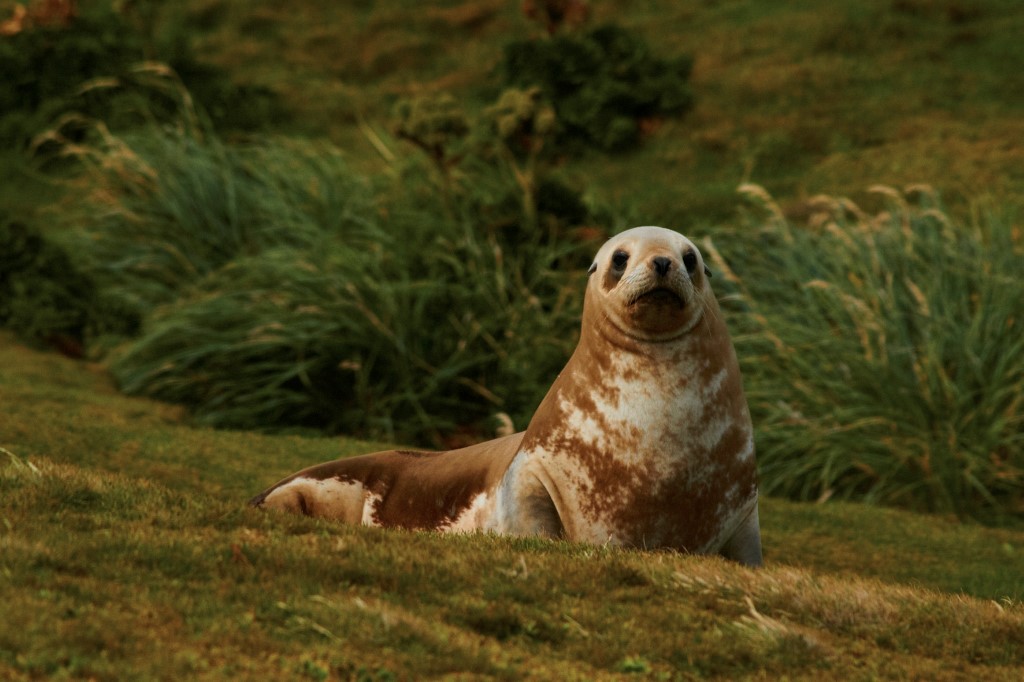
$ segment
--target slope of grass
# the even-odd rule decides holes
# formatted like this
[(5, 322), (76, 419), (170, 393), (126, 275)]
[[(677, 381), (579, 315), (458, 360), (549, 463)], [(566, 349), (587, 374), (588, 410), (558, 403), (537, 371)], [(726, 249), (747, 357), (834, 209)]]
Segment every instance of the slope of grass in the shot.
[[(857, 193), (878, 182), (900, 186), (912, 182), (930, 181), (958, 207), (979, 194), (1021, 204), (1022, 148), (1008, 141), (1024, 137), (1019, 98), (1024, 82), (1024, 53), (1016, 47), (1024, 28), (1024, 6), (1012, 0), (846, 0), (825, 4), (795, 0), (773, 3), (744, 0), (726, 3), (682, 2), (593, 2), (592, 24), (615, 20), (647, 39), (656, 54), (669, 58), (692, 54), (695, 109), (686, 117), (655, 122), (644, 145), (632, 154), (569, 163), (571, 170), (589, 181), (592, 191), (628, 204), (649, 222), (683, 226), (732, 214), (732, 190), (741, 181), (757, 181), (788, 205), (823, 191)], [(371, 167), (378, 154), (363, 135), (362, 121), (384, 134), (396, 98), (445, 90), (478, 107), (494, 95), (502, 44), (542, 32), (521, 15), (517, 3), (494, 0), (452, 0), (425, 8), (415, 3), (337, 3), (309, 0), (254, 10), (242, 0), (190, 0), (184, 18), (197, 37), (197, 52), (240, 77), (283, 92), (302, 131), (330, 136)]]
[[(612, 157), (597, 154), (567, 163), (567, 171), (589, 185), (591, 193), (645, 222), (684, 227), (733, 214), (732, 191), (740, 181), (759, 182), (792, 211), (813, 194), (842, 192), (860, 201), (868, 185), (931, 182), (958, 211), (979, 195), (1019, 206), (1023, 203), (1024, 151), (1011, 141), (1024, 137), (1019, 94), (1024, 88), (1024, 54), (1016, 44), (1024, 29), (1024, 6), (1013, 0), (843, 0), (826, 4), (796, 0), (774, 3), (741, 0), (725, 3), (651, 1), (642, 3), (616, 1), (593, 3), (591, 26), (613, 20), (647, 40), (653, 53), (667, 60), (692, 54), (695, 107), (687, 116), (646, 122), (647, 141), (637, 150)], [(524, 18), (518, 3), (501, 0), (447, 0), (426, 6), (406, 0), (388, 3), (340, 3), (318, 0), (253, 5), (243, 0), (192, 0), (127, 10), (130, 21), (154, 46), (190, 42), (189, 54), (222, 70), (240, 85), (272, 89), (288, 111), (273, 124), (296, 135), (327, 136), (348, 150), (360, 170), (381, 170), (381, 145), (399, 145), (390, 138), (396, 101), (414, 94), (450, 92), (472, 109), (487, 106), (497, 94), (503, 44), (544, 33)], [(16, 2), (0, 0), (0, 17), (9, 16)], [(34, 182), (25, 179), (24, 189), (40, 192)], [(0, 158), (0, 166), (18, 163)]]
[(766, 499), (763, 506), (767, 569), (754, 572), (714, 559), (482, 536), (449, 537), (348, 527), (248, 510), (243, 502), (252, 491), (304, 464), (377, 447), (340, 439), (273, 437), (191, 428), (177, 408), (119, 395), (100, 369), (18, 347), (7, 334), (0, 337), (0, 444), (4, 461), (0, 466), (0, 593), (6, 613), (24, 615), (0, 620), (0, 670), (5, 677), (76, 676), (98, 679), (269, 676), (317, 679), (398, 679), (436, 675), (600, 679), (639, 674), (661, 679), (788, 675), (795, 680), (828, 677), (1013, 679), (1024, 662), (1024, 530), (978, 528), (911, 514), (842, 504), (802, 505)]

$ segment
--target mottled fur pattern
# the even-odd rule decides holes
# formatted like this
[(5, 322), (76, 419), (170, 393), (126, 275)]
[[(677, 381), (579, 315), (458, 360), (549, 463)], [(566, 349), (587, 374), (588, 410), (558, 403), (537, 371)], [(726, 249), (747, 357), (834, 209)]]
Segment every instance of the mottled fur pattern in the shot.
[(459, 450), (440, 453), (384, 452), (314, 466), (283, 480), (253, 500), (254, 506), (282, 509), (356, 523), (461, 532), (477, 530), (644, 548), (666, 547), (694, 553), (719, 553), (748, 565), (761, 565), (753, 432), (735, 353), (709, 282), (710, 275), (695, 244), (676, 232), (655, 227), (640, 227), (616, 235), (600, 249), (590, 270), (579, 345), (537, 410), (525, 432)]

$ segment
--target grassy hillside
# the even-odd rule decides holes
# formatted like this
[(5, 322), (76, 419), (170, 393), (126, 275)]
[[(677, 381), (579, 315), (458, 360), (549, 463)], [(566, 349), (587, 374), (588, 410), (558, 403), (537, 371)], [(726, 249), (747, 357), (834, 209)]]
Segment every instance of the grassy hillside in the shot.
[[(637, 219), (686, 227), (728, 217), (733, 212), (735, 187), (742, 181), (759, 182), (798, 212), (801, 200), (821, 192), (865, 198), (868, 185), (931, 182), (954, 204), (987, 198), (1020, 205), (1024, 163), (1021, 147), (1010, 141), (1024, 137), (1019, 95), (1024, 89), (1024, 54), (1016, 43), (1024, 28), (1024, 6), (1013, 0), (843, 0), (826, 4), (805, 1), (704, 3), (694, 2), (593, 2), (592, 23), (615, 20), (644, 36), (659, 55), (693, 55), (696, 108), (686, 117), (655, 122), (642, 149), (609, 160), (588, 158), (569, 166), (593, 191), (630, 207)], [(199, 53), (241, 78), (280, 91), (306, 132), (327, 134), (368, 164), (379, 157), (358, 124), (368, 125), (386, 140), (395, 99), (428, 92), (453, 92), (472, 107), (493, 99), (503, 43), (542, 32), (520, 14), (518, 1), (484, 0), (421, 3), (338, 3), (309, 0), (253, 10), (244, 0), (191, 0), (182, 20), (196, 34)]]
[(777, 676), (807, 679), (838, 675), (849, 678), (1014, 679), (1024, 659), (1024, 530), (979, 528), (936, 518), (845, 504), (801, 505), (766, 499), (762, 509), (767, 568), (755, 572), (715, 559), (492, 537), (452, 537), (353, 528), (245, 509), (246, 496), (303, 464), (373, 449), (374, 444), (335, 439), (266, 436), (190, 428), (177, 408), (118, 395), (101, 369), (19, 347), (5, 334), (0, 337), (0, 395), (2, 399), (0, 486), (0, 596), (9, 615), (0, 625), (0, 675), (14, 679), (65, 676), (103, 679), (262, 676), (320, 679), (407, 679), (437, 675), (506, 678), (611, 678), (638, 675), (656, 679)]
[[(868, 185), (929, 182), (961, 210), (979, 199), (1021, 206), (1024, 154), (1014, 140), (1024, 137), (1019, 101), (1024, 85), (1024, 55), (1016, 43), (1024, 28), (1024, 6), (1014, 0), (844, 0), (826, 4), (797, 0), (772, 3), (744, 0), (724, 3), (592, 1), (591, 25), (615, 20), (648, 40), (653, 52), (667, 58), (692, 54), (695, 108), (683, 117), (648, 122), (646, 145), (610, 159), (599, 155), (568, 162), (567, 169), (594, 194), (619, 205), (626, 219), (688, 227), (731, 217), (735, 205), (734, 188), (745, 180), (762, 184), (798, 215), (806, 198), (822, 192), (865, 199)], [(500, 89), (499, 68), (505, 43), (543, 33), (512, 0), (443, 0), (425, 5), (407, 0), (385, 3), (312, 0), (254, 5), (244, 0), (187, 0), (180, 3), (126, 3), (125, 20), (144, 37), (150, 56), (179, 57), (185, 44), (200, 62), (221, 67), (237, 83), (266, 87), (279, 95), (285, 111), (274, 126), (301, 135), (328, 136), (369, 170), (381, 169), (381, 143), (392, 151), (404, 144), (392, 138), (396, 101), (417, 94), (451, 92), (472, 110), (491, 104)], [(14, 186), (35, 195), (46, 192), (13, 155), (0, 162)], [(24, 193), (5, 181), (0, 198), (23, 212), (33, 210)], [(0, 17), (10, 16), (16, 2), (0, 0)]]

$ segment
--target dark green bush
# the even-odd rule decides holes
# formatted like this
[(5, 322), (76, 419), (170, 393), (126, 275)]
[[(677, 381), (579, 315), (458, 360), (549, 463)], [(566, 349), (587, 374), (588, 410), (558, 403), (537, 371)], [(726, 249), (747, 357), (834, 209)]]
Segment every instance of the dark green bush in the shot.
[[(444, 205), (435, 208), (451, 217), (471, 222), (482, 232), (491, 235), (503, 248), (512, 249), (525, 242), (541, 241), (556, 249), (561, 245), (572, 246), (571, 229), (588, 225), (593, 219), (591, 208), (583, 201), (581, 192), (559, 174), (550, 156), (543, 155), (544, 147), (552, 142), (556, 123), (553, 108), (543, 100), (539, 88), (520, 90), (512, 88), (503, 92), (495, 104), (486, 108), (481, 116), (470, 119), (450, 95), (432, 96), (398, 104), (397, 134), (421, 151), (440, 178), (440, 190)], [(421, 168), (411, 165), (406, 168), (408, 184), (424, 188)], [(424, 206), (425, 211), (436, 210), (429, 207), (431, 197)]]
[(580, 191), (571, 187), (556, 177), (550, 175), (541, 179), (537, 188), (537, 211), (542, 216), (549, 216), (565, 225), (574, 226), (583, 225), (592, 218), (590, 209), (583, 201)]
[(138, 329), (139, 313), (120, 303), (116, 297), (101, 295), (91, 277), (82, 272), (62, 248), (46, 239), (39, 231), (21, 223), (0, 217), (0, 325), (11, 329), (28, 342), (53, 344), (72, 354), (82, 353), (86, 340), (105, 333), (130, 334)]
[(693, 95), (688, 83), (693, 61), (688, 56), (667, 60), (656, 57), (643, 41), (616, 25), (605, 25), (579, 35), (560, 35), (545, 39), (512, 42), (506, 46), (504, 56), (504, 80), (509, 85), (520, 87), (538, 86), (553, 104), (558, 120), (560, 142), (593, 146), (609, 151), (622, 150), (638, 142), (641, 120), (684, 113), (692, 107)]
[[(60, 114), (73, 111), (103, 120), (111, 129), (126, 128), (154, 119), (169, 120), (176, 115), (180, 102), (152, 89), (139, 88), (132, 68), (153, 55), (177, 71), (199, 107), (219, 130), (256, 130), (283, 119), (283, 110), (276, 96), (266, 88), (235, 85), (223, 70), (197, 61), (185, 40), (170, 41), (164, 51), (149, 45), (139, 31), (105, 3), (88, 3), (80, 15), (65, 26), (31, 26), (11, 36), (0, 36), (0, 144), (19, 148), (50, 125)], [(101, 78), (105, 86), (95, 87)]]
[(249, 132), (268, 130), (285, 122), (287, 118), (286, 109), (277, 94), (265, 86), (250, 84), (238, 84), (232, 81), (227, 72), (218, 67), (200, 62), (189, 52), (166, 61), (170, 67), (177, 73), (215, 129), (224, 132), (234, 131)]
[(99, 76), (119, 75), (127, 66), (143, 59), (142, 43), (114, 12), (100, 12), (87, 12), (65, 27), (37, 27), (24, 30), (12, 36), (0, 37), (0, 125), (0, 143), (7, 145), (21, 145), (51, 122), (58, 113), (67, 108), (74, 91), (87, 80)]

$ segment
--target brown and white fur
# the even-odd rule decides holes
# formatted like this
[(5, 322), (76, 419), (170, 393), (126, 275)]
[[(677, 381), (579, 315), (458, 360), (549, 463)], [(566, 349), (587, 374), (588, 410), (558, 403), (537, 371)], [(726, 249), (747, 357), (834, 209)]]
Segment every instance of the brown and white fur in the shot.
[(709, 281), (710, 275), (695, 244), (678, 233), (658, 227), (637, 227), (613, 237), (599, 250), (589, 274), (579, 345), (534, 414), (527, 431), (462, 449), (438, 453), (389, 451), (339, 460), (305, 469), (283, 480), (252, 500), (252, 505), (371, 525), (463, 532), (484, 531), (645, 548), (665, 547), (694, 553), (719, 554), (748, 565), (762, 564), (753, 433), (736, 356)]

